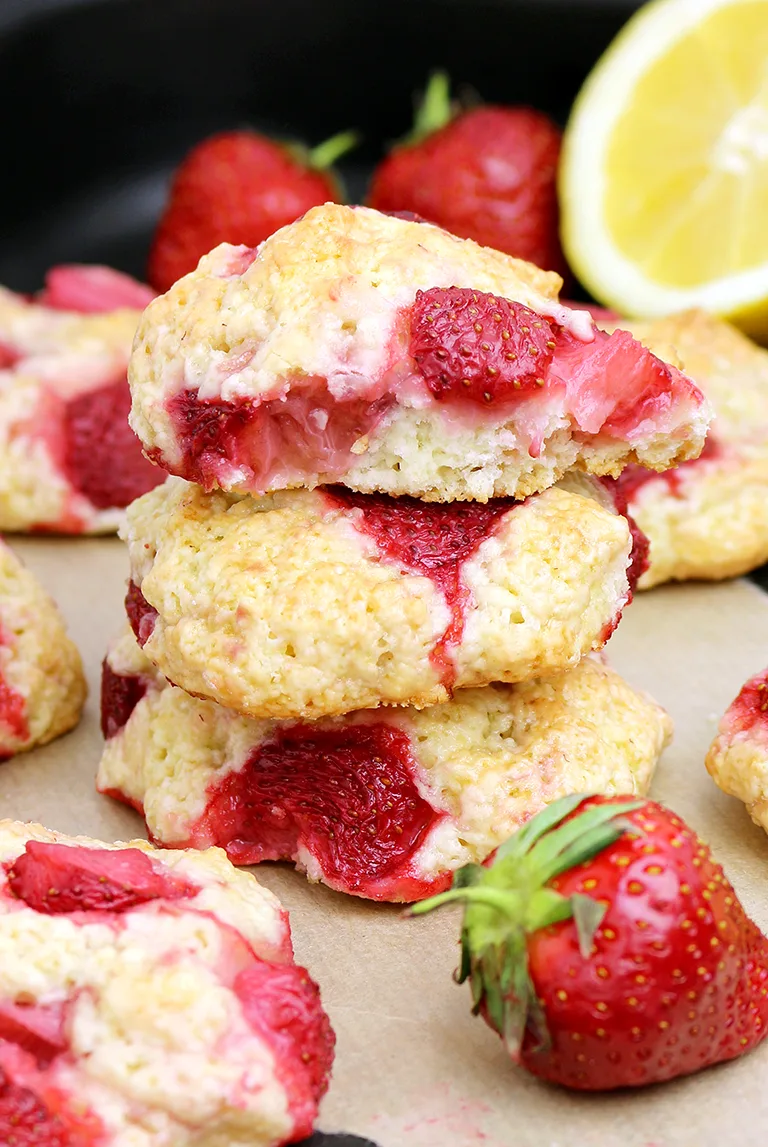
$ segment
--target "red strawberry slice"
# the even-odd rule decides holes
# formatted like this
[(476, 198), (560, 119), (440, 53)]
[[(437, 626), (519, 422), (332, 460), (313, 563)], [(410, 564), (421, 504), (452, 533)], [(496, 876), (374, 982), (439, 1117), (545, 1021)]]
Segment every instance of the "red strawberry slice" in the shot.
[(63, 1122), (43, 1104), (33, 1092), (25, 1087), (14, 1084), (0, 1068), (0, 1143), (5, 1147), (80, 1147), (79, 1143), (75, 1144)]
[(426, 384), (437, 399), (462, 398), (486, 405), (536, 391), (545, 385), (548, 370), (556, 350), (559, 328), (550, 321), (522, 304), (473, 289), (453, 287), (417, 291), (410, 318), (410, 352)]
[(192, 884), (155, 865), (146, 854), (134, 848), (116, 850), (94, 849), (46, 842), (28, 841), (24, 852), (6, 867), (9, 887), (12, 893), (36, 911), (52, 915), (83, 911), (124, 912), (138, 905), (157, 899), (173, 900), (196, 895), (197, 890)]
[(84, 313), (94, 313), (109, 312), (121, 308), (144, 309), (155, 296), (151, 289), (128, 275), (106, 266), (73, 264), (54, 267), (45, 276), (45, 287), (34, 300), (42, 305), (55, 309)]
[(0, 1002), (0, 1040), (14, 1044), (33, 1056), (41, 1068), (45, 1067), (58, 1055), (67, 1049), (68, 1045), (64, 1033), (65, 1003), (39, 1005), (21, 1004), (6, 1000)]
[(414, 776), (416, 769), (407, 734), (380, 721), (353, 725), (319, 729), (300, 724), (285, 727), (257, 748), (239, 770), (231, 770), (210, 788), (207, 808), (191, 830), (191, 842), (197, 847), (216, 842), (237, 864), (251, 864), (312, 854), (330, 885), (375, 899), (386, 899), (397, 890), (410, 888), (411, 860), (441, 816), (420, 794)]
[(413, 915), (456, 900), (465, 902), (460, 978), (471, 980), (474, 1006), (503, 1037), (513, 1059), (532, 1073), (572, 1089), (595, 1090), (639, 1086), (671, 1079), (744, 1054), (761, 1042), (768, 1031), (768, 940), (749, 918), (709, 849), (678, 816), (655, 802), (575, 795), (552, 804), (499, 848), (489, 866), (468, 865), (455, 875), (452, 890), (412, 908)]
[(140, 646), (144, 646), (152, 633), (158, 616), (157, 610), (148, 603), (140, 588), (132, 580), (129, 584), (125, 599), (125, 607), (127, 616), (132, 629)]
[(311, 1135), (318, 1102), (327, 1090), (334, 1053), (335, 1036), (320, 1002), (319, 989), (303, 967), (287, 964), (274, 964), (259, 959), (235, 978), (234, 991), (240, 999), (247, 1022), (271, 1047), (275, 1056), (276, 1073), (287, 1094), (290, 1114), (294, 1122), (293, 1134), (296, 1139)]

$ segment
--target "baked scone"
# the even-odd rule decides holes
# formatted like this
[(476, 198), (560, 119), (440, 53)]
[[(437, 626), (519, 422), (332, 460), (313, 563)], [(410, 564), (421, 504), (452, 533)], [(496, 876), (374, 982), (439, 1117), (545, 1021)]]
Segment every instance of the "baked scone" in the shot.
[[(128, 543), (132, 581), (125, 603), (135, 631), (148, 656), (168, 679), (188, 691), (254, 717), (310, 719), (385, 704), (425, 706), (445, 700), (454, 688), (517, 680), (572, 664), (608, 639), (629, 597), (630, 532), (626, 519), (590, 496), (557, 487), (520, 503), (507, 500), (446, 505), (351, 492), (341, 487), (279, 492), (261, 499), (202, 490), (177, 478), (172, 478), (131, 505), (121, 534)], [(600, 488), (599, 483), (583, 478), (584, 488)]]
[(451, 701), (425, 710), (395, 709), (361, 712), (308, 724), (251, 720), (169, 685), (151, 665), (129, 631), (112, 646), (102, 669), (102, 726), (107, 739), (98, 774), (98, 788), (143, 812), (152, 840), (171, 847), (222, 845), (236, 864), (285, 859), (339, 891), (378, 900), (411, 901), (448, 887), (455, 868), (484, 859), (524, 821), (556, 797), (575, 792), (646, 793), (658, 758), (672, 734), (667, 714), (647, 697), (631, 688), (597, 655), (589, 655), (576, 668), (520, 684), (460, 690)]
[(597, 329), (588, 313), (558, 304), (559, 276), (424, 223), (395, 218), (367, 208), (326, 203), (271, 236), (258, 249), (220, 245), (144, 312), (136, 337), (129, 372), (133, 401), (130, 421), (151, 457), (171, 472), (205, 487), (259, 494), (285, 488), (341, 482), (351, 489), (444, 501), (526, 495), (547, 488), (571, 467), (612, 475), (633, 460), (660, 470), (700, 453), (709, 417), (707, 404), (689, 378), (652, 355), (625, 332), (609, 335)]
[(768, 351), (757, 346), (734, 327), (701, 311), (691, 311), (652, 322), (623, 324), (659, 355), (674, 355), (696, 381), (714, 408), (715, 416), (701, 456), (661, 475), (632, 464), (616, 479), (606, 479), (650, 541), (650, 567), (638, 584), (642, 589), (671, 580), (704, 579), (715, 580), (742, 575), (768, 561)]
[(128, 425), (130, 394), (127, 382), (127, 361), (141, 308), (153, 297), (149, 289), (106, 267), (54, 267), (40, 296), (31, 300), (0, 287), (0, 529), (8, 532), (47, 531), (68, 534), (111, 532), (116, 529), (123, 507), (163, 479), (165, 474), (143, 456), (140, 443)]
[(221, 850), (158, 852), (144, 841), (113, 844), (51, 832), (38, 825), (2, 820), (0, 828), (0, 1141), (6, 1147), (276, 1147), (309, 1136), (331, 1067), (334, 1038), (316, 987), (304, 969), (294, 965), (288, 919), (278, 900), (250, 875), (234, 869)]
[(754, 822), (768, 831), (768, 669), (750, 678), (726, 711), (719, 724), (718, 732), (706, 756), (706, 767), (716, 784), (726, 793), (743, 801)]
[(49, 741), (73, 728), (79, 721), (86, 695), (86, 685), (80, 653), (67, 633), (64, 622), (55, 604), (30, 571), (25, 568), (10, 548), (0, 540), (0, 761)]

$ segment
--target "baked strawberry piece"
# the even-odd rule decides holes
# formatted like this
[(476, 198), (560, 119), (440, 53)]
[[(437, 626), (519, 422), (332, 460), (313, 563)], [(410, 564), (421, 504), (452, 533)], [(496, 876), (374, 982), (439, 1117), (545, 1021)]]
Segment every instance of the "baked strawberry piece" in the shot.
[(720, 720), (717, 733), (706, 757), (706, 768), (718, 786), (726, 793), (742, 801), (754, 822), (768, 831), (768, 670), (758, 673), (748, 680)]
[(0, 540), (0, 761), (49, 741), (73, 728), (79, 721), (86, 695), (86, 684), (80, 654), (67, 633), (64, 622), (55, 604), (36, 579), (22, 564), (10, 548)]
[(629, 511), (650, 541), (650, 566), (638, 585), (643, 589), (670, 580), (706, 579), (717, 580), (742, 575), (768, 561), (768, 353), (727, 323), (700, 311), (691, 311), (651, 322), (630, 324), (632, 333), (658, 354), (681, 362), (711, 403), (715, 415), (701, 456), (661, 475), (632, 464), (616, 479), (606, 479), (606, 485)]
[(130, 621), (150, 660), (177, 686), (254, 717), (312, 719), (385, 704), (427, 706), (447, 699), (455, 688), (518, 680), (576, 663), (584, 653), (605, 643), (629, 598), (632, 543), (628, 524), (596, 481), (584, 478), (578, 493), (558, 486), (521, 503), (510, 500), (446, 505), (355, 493), (340, 487), (281, 492), (260, 500), (212, 492), (173, 477), (129, 507), (123, 535), (128, 544), (132, 582), (126, 601)]
[(417, 114), (412, 135), (396, 145), (374, 170), (367, 204), (381, 211), (412, 212), (456, 234), (565, 275), (566, 267), (559, 240), (559, 214), (556, 182), (562, 132), (543, 112), (527, 107), (481, 105), (465, 109), (452, 107), (447, 76), (439, 72), (432, 75)]
[(586, 786), (595, 791), (645, 793), (672, 728), (668, 716), (652, 700), (631, 688), (597, 655), (586, 657), (576, 668), (522, 683), (459, 691), (451, 701), (426, 709), (379, 709), (311, 723), (254, 721), (173, 687), (153, 668), (129, 630), (111, 648), (102, 668), (102, 725), (106, 743), (98, 771), (98, 788), (142, 811), (154, 843), (175, 847), (220, 845), (238, 865), (285, 859), (339, 891), (377, 900), (411, 901), (447, 887), (457, 866), (483, 859), (517, 827), (551, 800)]
[(470, 979), (474, 1007), (501, 1036), (513, 1061), (544, 1080), (577, 1090), (596, 1091), (656, 1084), (738, 1057), (758, 1046), (768, 1031), (768, 939), (747, 915), (732, 885), (707, 846), (679, 816), (656, 802), (575, 795), (551, 805), (499, 848), (489, 866), (468, 865), (457, 872), (452, 890), (411, 909), (414, 915), (454, 901), (465, 904), (458, 980)]
[(33, 300), (0, 288), (0, 529), (8, 531), (46, 531), (69, 534), (110, 532), (117, 528), (123, 507), (163, 479), (164, 473), (144, 458), (139, 441), (128, 425), (130, 398), (126, 373), (131, 343), (142, 309), (153, 297), (152, 291), (128, 277), (105, 267), (65, 266), (53, 268), (40, 295)]
[(0, 821), (0, 1142), (9, 1147), (183, 1147), (216, 1142), (238, 1147), (278, 1147), (311, 1134), (319, 1100), (326, 1090), (335, 1040), (316, 988), (304, 969), (294, 965), (288, 917), (274, 896), (250, 876), (236, 871), (220, 851), (159, 853), (142, 841), (112, 844), (50, 832), (39, 825)]
[(132, 424), (150, 456), (171, 472), (211, 489), (253, 493), (338, 482), (358, 491), (413, 495), (432, 502), (526, 495), (547, 488), (571, 467), (614, 476), (632, 460), (661, 470), (700, 453), (709, 418), (707, 403), (689, 378), (652, 355), (624, 331), (610, 335), (596, 328), (590, 315), (558, 304), (560, 277), (427, 224), (392, 217), (370, 209), (325, 204), (253, 248), (220, 245), (144, 312), (131, 358)]

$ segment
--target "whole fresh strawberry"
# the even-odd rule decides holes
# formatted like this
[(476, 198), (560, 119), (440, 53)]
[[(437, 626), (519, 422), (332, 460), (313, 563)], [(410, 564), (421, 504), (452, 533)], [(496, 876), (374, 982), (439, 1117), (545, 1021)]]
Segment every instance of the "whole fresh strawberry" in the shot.
[(375, 170), (368, 196), (369, 205), (382, 211), (411, 211), (455, 234), (533, 262), (545, 269), (565, 273), (565, 264), (560, 245), (556, 176), (562, 133), (545, 114), (525, 107), (479, 106), (453, 114), (446, 75), (437, 72), (430, 81), (411, 136), (393, 149)]
[(456, 872), (452, 890), (412, 907), (414, 915), (457, 900), (465, 903), (459, 981), (470, 980), (475, 1008), (503, 1038), (513, 1059), (535, 1075), (573, 1089), (594, 1090), (645, 1085), (686, 1074), (745, 1053), (765, 1037), (768, 1017), (768, 940), (745, 913), (733, 889), (706, 845), (673, 813), (655, 802), (575, 795), (553, 803), (501, 847), (487, 866), (469, 865)]
[(298, 145), (277, 142), (249, 129), (218, 133), (197, 144), (181, 163), (174, 176), (167, 205), (157, 227), (150, 250), (147, 271), (148, 280), (158, 293), (166, 291), (181, 276), (195, 269), (201, 256), (223, 241), (255, 247), (277, 229), (294, 221), (313, 206), (341, 199), (341, 188), (330, 166), (358, 141), (354, 132), (343, 132), (310, 151)]

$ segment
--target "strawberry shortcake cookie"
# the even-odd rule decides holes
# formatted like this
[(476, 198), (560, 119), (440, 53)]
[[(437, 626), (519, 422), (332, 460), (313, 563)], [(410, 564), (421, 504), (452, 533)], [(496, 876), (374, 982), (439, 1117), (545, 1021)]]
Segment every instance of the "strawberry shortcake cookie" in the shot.
[(98, 772), (98, 788), (143, 811), (153, 841), (170, 847), (222, 845), (235, 863), (250, 864), (266, 860), (292, 860), (314, 880), (320, 880), (338, 890), (378, 900), (413, 901), (449, 886), (455, 868), (481, 861), (535, 812), (556, 798), (571, 792), (646, 793), (658, 758), (672, 732), (669, 718), (653, 701), (631, 688), (595, 654), (583, 659), (576, 668), (517, 684), (460, 690), (452, 700), (425, 710), (386, 708), (308, 723), (251, 720), (169, 685), (146, 658), (129, 631), (111, 649), (102, 669), (102, 721), (106, 744)]
[(7, 1147), (279, 1147), (310, 1134), (331, 1066), (334, 1038), (316, 987), (304, 969), (294, 965), (288, 918), (275, 897), (249, 875), (235, 870), (221, 851), (160, 853), (143, 841), (112, 844), (50, 832), (40, 826), (0, 820), (0, 1142)]
[(508, 499), (448, 505), (357, 493), (338, 487), (279, 492), (262, 498), (210, 492), (174, 477), (129, 506), (123, 534), (129, 549), (132, 580), (126, 600), (129, 617), (147, 655), (167, 678), (188, 691), (253, 717), (316, 718), (384, 704), (425, 706), (443, 701), (457, 688), (525, 678), (571, 664), (607, 640), (630, 596), (629, 566), (634, 565), (629, 525), (596, 481), (582, 476), (577, 491), (556, 486), (521, 503)]
[(311, 210), (255, 248), (220, 245), (143, 313), (131, 358), (132, 424), (151, 458), (173, 473), (212, 489), (259, 494), (285, 488), (340, 482), (357, 491), (409, 495), (432, 501), (522, 497), (548, 487), (573, 466), (598, 474), (616, 474), (632, 460), (661, 471), (700, 452), (709, 418), (707, 403), (691, 380), (621, 331), (611, 334), (598, 330), (589, 314), (558, 303), (559, 277), (426, 223), (393, 217), (367, 208), (328, 204)]
[(642, 589), (670, 580), (703, 579), (717, 580), (741, 575), (768, 561), (768, 354), (729, 324), (697, 310), (650, 322), (629, 324), (632, 333), (660, 355), (678, 358), (713, 405), (715, 416), (701, 456), (661, 475), (632, 464), (616, 479), (606, 479), (606, 485), (614, 490), (622, 508), (626, 507), (650, 541), (650, 566), (638, 584)]
[(67, 634), (63, 620), (55, 604), (35, 578), (22, 564), (9, 547), (0, 541), (0, 760), (49, 741), (73, 728), (79, 721), (86, 694), (86, 685), (80, 654)]
[(755, 675), (745, 684), (720, 721), (718, 731), (706, 757), (706, 767), (716, 784), (726, 793), (743, 801), (753, 821), (768, 831), (768, 669)]
[(0, 529), (7, 531), (45, 531), (72, 534), (114, 531), (125, 505), (163, 479), (163, 473), (143, 456), (139, 441), (128, 425), (130, 398), (126, 372), (131, 343), (142, 308), (154, 297), (148, 288), (106, 267), (56, 267), (48, 274), (45, 291), (32, 300), (0, 287)]

